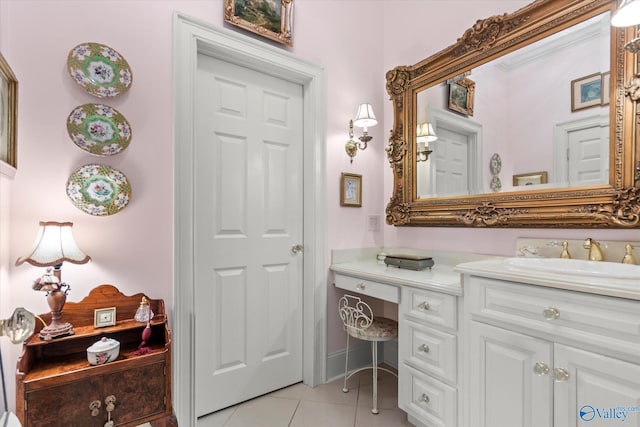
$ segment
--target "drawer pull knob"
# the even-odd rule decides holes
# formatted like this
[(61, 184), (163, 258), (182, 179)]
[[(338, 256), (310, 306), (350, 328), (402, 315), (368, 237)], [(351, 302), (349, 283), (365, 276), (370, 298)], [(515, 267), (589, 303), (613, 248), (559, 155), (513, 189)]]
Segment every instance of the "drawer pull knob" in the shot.
[(101, 402), (98, 400), (94, 400), (89, 404), (89, 408), (91, 411), (91, 416), (96, 417), (98, 414), (99, 416), (99, 409), (101, 406)]
[(536, 375), (541, 376), (545, 375), (549, 373), (550, 369), (548, 365), (542, 362), (537, 362), (534, 366), (533, 370)]
[(418, 351), (426, 353), (428, 353), (430, 350), (429, 346), (425, 344), (423, 344), (418, 347)]
[(543, 315), (546, 320), (554, 320), (559, 318), (560, 317), (560, 313), (558, 309), (554, 307), (548, 307), (543, 310)]
[(424, 311), (429, 310), (429, 303), (426, 301), (422, 301), (418, 306), (419, 309)]
[(570, 376), (568, 371), (562, 368), (555, 368), (554, 371), (553, 376), (555, 381), (557, 382), (561, 382), (566, 381), (568, 380)]
[(429, 400), (429, 396), (424, 393), (422, 393), (419, 399), (419, 402), (422, 403), (429, 403), (430, 399)]
[(362, 283), (360, 283), (356, 285), (356, 290), (362, 291), (365, 290), (365, 285)]

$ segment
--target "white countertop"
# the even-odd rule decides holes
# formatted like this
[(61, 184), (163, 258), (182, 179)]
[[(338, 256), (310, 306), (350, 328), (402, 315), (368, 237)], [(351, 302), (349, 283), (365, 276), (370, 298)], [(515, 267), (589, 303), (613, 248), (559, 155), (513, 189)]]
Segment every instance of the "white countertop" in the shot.
[(454, 270), (460, 273), (505, 280), (548, 287), (596, 294), (636, 300), (640, 300), (640, 279), (625, 279), (594, 277), (564, 274), (542, 271), (534, 271), (515, 268), (506, 264), (503, 259), (489, 259), (458, 264)]
[(436, 264), (430, 269), (426, 269), (417, 271), (387, 266), (372, 260), (365, 261), (357, 261), (335, 264), (330, 267), (333, 272), (353, 277), (370, 280), (382, 283), (399, 286), (411, 286), (419, 288), (428, 289), (455, 295), (462, 295), (462, 291), (460, 274), (454, 270), (454, 266)]
[[(594, 277), (516, 268), (505, 263), (506, 257), (433, 251), (427, 252), (415, 250), (379, 248), (366, 248), (351, 250), (333, 250), (333, 263), (330, 268), (333, 272), (362, 279), (398, 286), (408, 286), (437, 291), (459, 296), (463, 294), (463, 281), (460, 274), (473, 275), (547, 287), (629, 299), (640, 300), (640, 277), (631, 279)], [(390, 267), (376, 261), (375, 253), (387, 249), (387, 253), (399, 252), (424, 254), (433, 257), (435, 264), (432, 268), (419, 271)]]
[[(406, 248), (378, 247), (380, 248), (367, 248), (332, 250), (332, 264), (330, 268), (333, 272), (362, 279), (376, 281), (381, 283), (399, 286), (408, 286), (441, 292), (458, 296), (463, 294), (461, 278), (460, 273), (453, 270), (458, 263), (494, 258), (495, 256), (457, 252), (433, 250), (425, 250)], [(382, 262), (377, 262), (376, 255), (383, 252), (390, 255), (405, 254), (419, 255), (432, 257), (435, 263), (431, 269), (416, 270), (402, 269), (391, 266), (387, 266)]]

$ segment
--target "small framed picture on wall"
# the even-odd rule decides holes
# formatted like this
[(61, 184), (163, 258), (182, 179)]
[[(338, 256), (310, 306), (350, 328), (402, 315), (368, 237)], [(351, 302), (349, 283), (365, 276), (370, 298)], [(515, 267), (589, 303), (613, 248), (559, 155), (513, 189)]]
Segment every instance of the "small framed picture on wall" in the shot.
[(342, 173), (340, 183), (340, 205), (348, 207), (362, 207), (362, 175), (347, 173)]
[(602, 105), (602, 85), (603, 81), (601, 73), (595, 73), (590, 75), (576, 79), (571, 82), (571, 111), (573, 112), (587, 108), (598, 106)]

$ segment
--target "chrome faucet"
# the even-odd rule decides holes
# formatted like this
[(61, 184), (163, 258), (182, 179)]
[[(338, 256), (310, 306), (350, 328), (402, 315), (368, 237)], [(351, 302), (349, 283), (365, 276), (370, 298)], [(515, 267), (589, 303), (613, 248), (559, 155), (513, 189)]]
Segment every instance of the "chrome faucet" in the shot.
[(602, 252), (600, 248), (600, 244), (596, 241), (591, 238), (587, 238), (583, 243), (583, 247), (586, 249), (589, 249), (588, 259), (592, 261), (603, 261), (604, 257)]

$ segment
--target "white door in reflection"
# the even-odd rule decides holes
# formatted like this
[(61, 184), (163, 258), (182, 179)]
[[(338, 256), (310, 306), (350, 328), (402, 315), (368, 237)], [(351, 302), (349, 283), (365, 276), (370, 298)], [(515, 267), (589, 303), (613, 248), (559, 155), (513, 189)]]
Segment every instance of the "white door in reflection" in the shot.
[(609, 121), (607, 115), (597, 115), (559, 124), (555, 128), (555, 177), (552, 182), (555, 182), (557, 187), (566, 187), (589, 186), (609, 183)]
[(417, 198), (442, 197), (476, 194), (482, 193), (482, 126), (473, 120), (465, 119), (454, 113), (431, 107), (423, 118), (418, 116), (419, 121), (427, 121), (433, 124), (438, 140), (429, 144), (429, 148), (432, 152), (427, 161), (417, 162), (416, 175), (416, 190)]
[(433, 162), (435, 177), (434, 181), (435, 185), (435, 194), (440, 195), (466, 195), (470, 194), (468, 169), (469, 143), (470, 145), (469, 136), (458, 131), (441, 128), (438, 133), (438, 140), (432, 143), (433, 152), (430, 157)]

